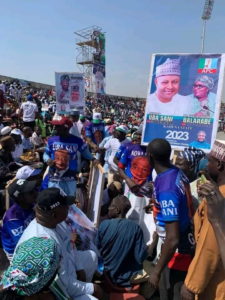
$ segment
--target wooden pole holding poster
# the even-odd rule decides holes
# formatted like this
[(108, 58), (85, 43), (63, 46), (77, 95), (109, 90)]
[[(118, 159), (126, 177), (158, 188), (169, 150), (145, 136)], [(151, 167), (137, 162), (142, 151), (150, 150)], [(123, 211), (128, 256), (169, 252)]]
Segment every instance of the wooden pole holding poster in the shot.
[(87, 215), (89, 219), (93, 222), (96, 227), (98, 227), (100, 218), (101, 205), (102, 201), (104, 187), (105, 179), (105, 174), (104, 170), (100, 164), (96, 165), (95, 167), (92, 163), (91, 170), (91, 177), (89, 189), (89, 197)]

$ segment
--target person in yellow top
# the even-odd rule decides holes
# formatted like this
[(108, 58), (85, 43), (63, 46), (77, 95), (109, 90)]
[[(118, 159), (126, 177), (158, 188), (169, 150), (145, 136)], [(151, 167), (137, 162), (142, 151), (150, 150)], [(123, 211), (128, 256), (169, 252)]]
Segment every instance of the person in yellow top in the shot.
[[(196, 299), (201, 300), (221, 300), (225, 299), (225, 273), (216, 237), (213, 228), (208, 219), (208, 209), (206, 200), (204, 199), (198, 208), (194, 217), (196, 248), (195, 255), (189, 267), (185, 282), (182, 288), (181, 293), (183, 300), (192, 300)], [(207, 166), (209, 175), (213, 181), (217, 184), (222, 195), (225, 196), (225, 145), (217, 141), (216, 140), (210, 154)], [(210, 195), (213, 197), (215, 193), (213, 190)]]

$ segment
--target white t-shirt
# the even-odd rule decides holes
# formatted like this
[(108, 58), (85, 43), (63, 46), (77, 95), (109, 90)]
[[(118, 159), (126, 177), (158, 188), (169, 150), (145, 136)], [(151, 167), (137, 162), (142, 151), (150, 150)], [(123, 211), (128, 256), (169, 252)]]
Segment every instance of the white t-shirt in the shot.
[(21, 108), (23, 111), (23, 121), (26, 122), (31, 122), (35, 121), (35, 113), (38, 112), (38, 108), (36, 104), (30, 101), (28, 101), (23, 103), (22, 102)]
[[(111, 150), (111, 154), (108, 159), (109, 169), (115, 170), (113, 171), (118, 172), (118, 167), (113, 161), (114, 158), (116, 153), (119, 149), (121, 144), (119, 140), (116, 138), (112, 138), (108, 140), (104, 146), (105, 149), (108, 150), (110, 149)], [(126, 139), (122, 142), (122, 144), (130, 141)]]
[(19, 144), (15, 146), (15, 151), (10, 153), (12, 154), (12, 156), (14, 160), (15, 161), (19, 161), (21, 156), (23, 153), (23, 145), (21, 144)]
[(147, 103), (147, 107), (146, 108), (147, 114), (152, 113), (158, 113), (161, 115), (176, 116), (180, 116), (187, 115), (192, 113), (191, 110), (193, 100), (192, 98), (188, 96), (184, 96), (177, 94), (173, 97), (171, 102), (166, 103), (162, 103), (157, 97), (155, 93), (148, 95)]

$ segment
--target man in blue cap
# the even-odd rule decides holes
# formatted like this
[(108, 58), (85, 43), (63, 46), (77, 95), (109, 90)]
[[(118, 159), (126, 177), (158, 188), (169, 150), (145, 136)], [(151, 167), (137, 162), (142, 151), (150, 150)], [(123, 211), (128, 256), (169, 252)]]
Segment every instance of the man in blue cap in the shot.
[(29, 94), (27, 97), (27, 102), (22, 103), (21, 107), (20, 108), (20, 118), (22, 118), (25, 127), (30, 127), (32, 130), (33, 132), (35, 125), (35, 119), (39, 118), (38, 117), (38, 109), (37, 104), (33, 102), (33, 96)]

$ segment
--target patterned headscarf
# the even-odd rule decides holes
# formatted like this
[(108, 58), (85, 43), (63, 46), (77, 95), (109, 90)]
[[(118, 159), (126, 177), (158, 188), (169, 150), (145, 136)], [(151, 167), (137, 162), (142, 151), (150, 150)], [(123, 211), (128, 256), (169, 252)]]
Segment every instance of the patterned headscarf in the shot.
[(31, 296), (39, 292), (53, 277), (58, 267), (60, 260), (60, 258), (55, 241), (52, 239), (40, 237), (34, 237), (20, 244), (16, 250), (11, 264), (4, 274), (3, 281), (3, 288), (10, 288), (18, 293), (17, 294), (24, 296)]
[(201, 159), (205, 157), (205, 153), (201, 150), (194, 147), (187, 147), (189, 148), (185, 148), (184, 151), (179, 152), (178, 156), (184, 158), (189, 161), (191, 165), (198, 166), (199, 163)]
[(196, 78), (196, 82), (199, 81), (203, 83), (206, 87), (208, 87), (209, 90), (212, 90), (214, 86), (214, 82), (213, 78), (209, 77), (205, 75), (204, 76), (200, 76)]

